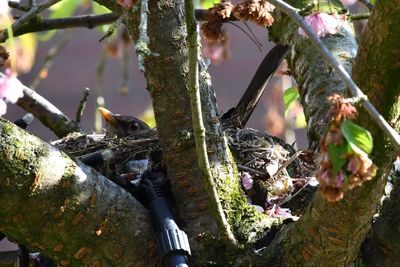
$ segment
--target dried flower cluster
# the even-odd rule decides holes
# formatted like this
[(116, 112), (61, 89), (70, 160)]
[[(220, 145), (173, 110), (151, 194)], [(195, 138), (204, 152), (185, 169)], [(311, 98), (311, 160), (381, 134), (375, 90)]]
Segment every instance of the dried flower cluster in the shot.
[[(320, 145), (320, 159), (319, 157), (320, 168), (316, 176), (320, 184), (320, 192), (329, 202), (335, 202), (342, 199), (345, 191), (360, 185), (365, 181), (369, 180), (376, 174), (376, 167), (368, 157), (367, 153), (351, 145), (348, 139), (344, 134), (342, 125), (346, 119), (353, 119), (358, 115), (355, 107), (348, 103), (345, 103), (343, 97), (335, 94), (328, 98), (332, 105), (328, 116), (330, 120), (327, 134), (322, 139)], [(363, 131), (367, 131), (360, 127), (356, 126)]]
[(271, 26), (274, 20), (271, 14), (275, 7), (267, 1), (263, 0), (247, 0), (236, 5), (233, 9), (233, 15), (240, 20), (247, 20), (252, 21), (262, 26), (266, 26), (267, 27)]
[(203, 53), (204, 57), (209, 58), (213, 63), (217, 63), (229, 57), (229, 48), (228, 50), (229, 39), (228, 35), (225, 29), (222, 29), (223, 21), (231, 16), (231, 14), (233, 7), (232, 3), (230, 1), (223, 0), (220, 4), (216, 4), (213, 8), (210, 8), (205, 16), (207, 22), (201, 25), (201, 29), (204, 37), (203, 40)]
[(238, 20), (250, 20), (262, 26), (271, 26), (273, 22), (273, 18), (270, 12), (273, 12), (274, 6), (263, 0), (247, 0), (238, 4), (235, 6), (228, 0), (222, 0), (220, 4), (215, 4), (214, 7), (210, 8), (205, 15), (206, 22), (200, 26), (204, 37), (203, 44), (203, 53), (204, 57), (209, 58), (214, 63), (221, 61), (229, 57), (229, 52), (228, 48), (229, 40), (227, 33), (222, 27), (224, 21), (228, 19), (233, 14)]
[(6, 62), (9, 57), (9, 53), (8, 52), (4, 47), (0, 45), (0, 67), (4, 67)]

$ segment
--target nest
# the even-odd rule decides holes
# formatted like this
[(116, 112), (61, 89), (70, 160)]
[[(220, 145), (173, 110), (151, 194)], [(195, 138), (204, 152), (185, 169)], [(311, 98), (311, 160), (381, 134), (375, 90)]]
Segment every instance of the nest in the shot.
[[(316, 167), (313, 154), (309, 152), (298, 152), (290, 145), (278, 138), (252, 129), (226, 129), (225, 133), (242, 177), (242, 186), (249, 198), (250, 203), (261, 207), (267, 210), (274, 205), (282, 205), (291, 196), (295, 194), (308, 183), (309, 177), (314, 176)], [(100, 151), (112, 150), (112, 157), (102, 164), (95, 166), (96, 170), (115, 182), (126, 188), (131, 183), (138, 180), (145, 169), (157, 170), (165, 173), (162, 160), (162, 153), (156, 130), (151, 130), (145, 135), (133, 135), (123, 138), (104, 138), (104, 135), (85, 135), (74, 133), (61, 140), (57, 141), (55, 145), (73, 157), (81, 160)], [(243, 179), (247, 177), (253, 182), (251, 187), (246, 186)]]

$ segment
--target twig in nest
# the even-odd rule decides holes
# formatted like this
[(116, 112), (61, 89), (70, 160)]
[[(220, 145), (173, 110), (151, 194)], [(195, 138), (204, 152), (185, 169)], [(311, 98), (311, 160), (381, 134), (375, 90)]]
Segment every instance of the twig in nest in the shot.
[(277, 174), (287, 167), (288, 166), (296, 159), (302, 154), (301, 150), (300, 152), (297, 152), (292, 156), (285, 162), (279, 167), (275, 174)]
[(268, 176), (268, 173), (263, 172), (252, 168), (241, 165), (238, 164), (237, 166), (239, 170), (250, 172), (263, 177)]

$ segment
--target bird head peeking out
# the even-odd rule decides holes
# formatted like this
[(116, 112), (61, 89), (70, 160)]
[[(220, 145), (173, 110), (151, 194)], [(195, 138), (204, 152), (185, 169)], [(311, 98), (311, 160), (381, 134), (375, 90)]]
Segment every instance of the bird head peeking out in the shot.
[(100, 107), (98, 109), (106, 122), (107, 123), (106, 128), (106, 137), (113, 137), (117, 136), (117, 137), (121, 138), (132, 135), (135, 135), (135, 133), (140, 132), (144, 130), (151, 130), (151, 128), (144, 122), (132, 116), (123, 115), (115, 114), (108, 110), (104, 108)]

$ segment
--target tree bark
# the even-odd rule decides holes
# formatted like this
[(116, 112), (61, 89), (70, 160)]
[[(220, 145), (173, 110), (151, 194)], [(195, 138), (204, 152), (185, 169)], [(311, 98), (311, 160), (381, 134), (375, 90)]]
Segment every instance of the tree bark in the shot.
[[(400, 35), (400, 26), (396, 23), (400, 18), (400, 0), (393, 1), (383, 0), (377, 2), (361, 40), (359, 53), (355, 61), (354, 74), (355, 80), (363, 85), (364, 91), (386, 120), (399, 132), (400, 128), (400, 104), (399, 100), (400, 94), (400, 53), (398, 42)], [(385, 202), (378, 219), (373, 226), (371, 239), (365, 244), (363, 255), (365, 266), (393, 266), (398, 265), (400, 258), (400, 230), (398, 226), (400, 222), (399, 211), (399, 201), (400, 193), (399, 183), (395, 179), (394, 188), (389, 197)], [(385, 178), (388, 174), (396, 152), (388, 139), (366, 114), (360, 114), (360, 120), (373, 134), (375, 139), (374, 154), (374, 162), (381, 167), (381, 172), (385, 173)], [(378, 141), (381, 145), (377, 146)]]
[(52, 258), (60, 266), (151, 266), (158, 265), (153, 232), (147, 211), (131, 196), (124, 190), (90, 168), (80, 163), (75, 163), (68, 156), (57, 149), (20, 129), (10, 122), (0, 119), (0, 201), (1, 205), (0, 214), (0, 230), (19, 244), (25, 245), (32, 249), (41, 251)]
[[(277, 266), (344, 266), (353, 265), (359, 254), (360, 247), (370, 228), (370, 221), (375, 212), (381, 198), (390, 162), (383, 162), (381, 155), (388, 152), (387, 143), (382, 141), (375, 131), (371, 131), (376, 140), (373, 156), (374, 161), (380, 169), (376, 177), (371, 181), (346, 193), (344, 199), (334, 204), (327, 202), (318, 192), (314, 197), (307, 210), (297, 223), (285, 227), (271, 245), (261, 260)], [(309, 41), (300, 37), (297, 33), (297, 26), (285, 16), (280, 14), (276, 19), (271, 34), (278, 42), (291, 44), (292, 48), (291, 53), (288, 58), (289, 65), (300, 88), (301, 98), (308, 122), (308, 133), (311, 148), (315, 149), (318, 145), (321, 136), (325, 133), (327, 122), (326, 113), (329, 107), (326, 97), (334, 93), (345, 94), (345, 87), (338, 77), (323, 61)], [(355, 36), (343, 27), (339, 34), (323, 38), (323, 42), (350, 74), (357, 47)], [(357, 65), (357, 72), (368, 73), (367, 68), (370, 64)], [(367, 87), (368, 81), (359, 79), (358, 83), (361, 88)], [(289, 1), (301, 8), (304, 1)], [(374, 10), (377, 16), (383, 16), (382, 10)], [(390, 87), (382, 88), (382, 95), (389, 91)], [(366, 62), (374, 62), (373, 58), (367, 56)], [(383, 107), (376, 102), (378, 110)], [(365, 39), (371, 33), (365, 32)], [(363, 126), (367, 126), (364, 121), (360, 121)]]

